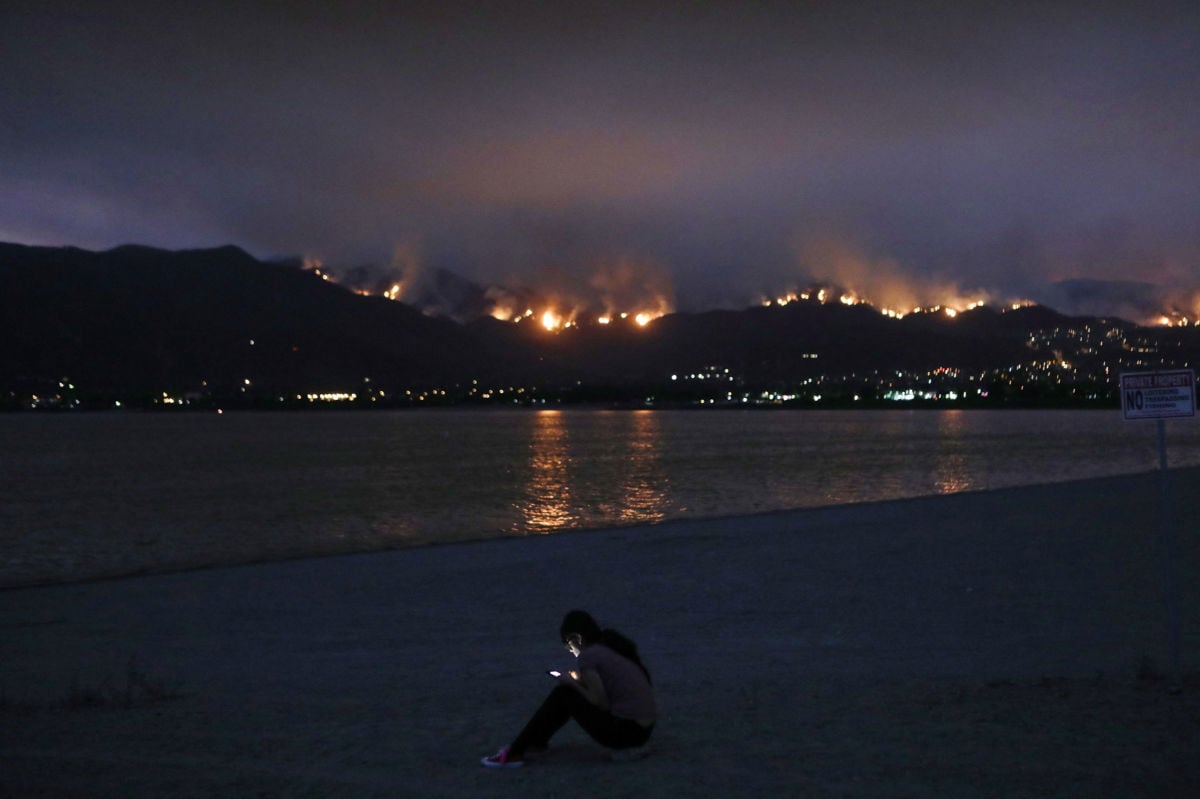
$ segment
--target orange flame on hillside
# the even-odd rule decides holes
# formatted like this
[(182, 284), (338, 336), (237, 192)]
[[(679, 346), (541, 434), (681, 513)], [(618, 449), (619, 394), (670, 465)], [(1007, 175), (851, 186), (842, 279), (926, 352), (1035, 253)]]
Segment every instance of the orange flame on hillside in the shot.
[[(789, 292), (776, 297), (763, 297), (760, 304), (766, 307), (781, 307), (800, 302), (809, 302), (824, 304), (836, 301), (843, 305), (852, 306), (861, 305), (875, 309), (882, 315), (895, 319), (900, 319), (911, 314), (923, 314), (942, 313), (951, 318), (955, 317), (960, 313), (987, 305), (986, 299), (956, 297), (948, 300), (944, 303), (900, 309), (879, 305), (867, 298), (855, 293), (838, 293), (825, 288), (812, 288), (804, 291)], [(1032, 304), (1029, 300), (1012, 303), (1012, 309)]]
[[(483, 316), (510, 323), (531, 323), (544, 331), (557, 332), (590, 325), (647, 327), (655, 320), (674, 311), (674, 292), (667, 270), (656, 262), (624, 258), (595, 262), (584, 279), (567, 270), (546, 267), (532, 282), (533, 288), (513, 289), (498, 285), (480, 286), (441, 270), (425, 271), (413, 247), (397, 247), (389, 265), (334, 270), (316, 258), (304, 258), (303, 268), (359, 294), (406, 302), (424, 313), (468, 322)], [(774, 307), (803, 302), (864, 306), (894, 320), (914, 314), (942, 314), (949, 318), (989, 303), (1005, 311), (1035, 304), (1030, 300), (1009, 298), (984, 290), (966, 289), (949, 280), (912, 276), (891, 259), (865, 257), (839, 242), (808, 243), (801, 257), (802, 272), (811, 278), (810, 286), (761, 297), (761, 304)], [(1127, 307), (1128, 318), (1147, 326), (1200, 327), (1200, 290), (1163, 292), (1158, 302)]]
[(1200, 326), (1200, 291), (1181, 292), (1178, 296), (1172, 296), (1167, 299), (1167, 307), (1163, 313), (1144, 322), (1147, 326), (1182, 327)]
[(625, 319), (642, 328), (674, 310), (673, 292), (663, 270), (656, 265), (624, 259), (596, 264), (585, 285), (574, 283), (564, 275), (552, 272), (545, 276), (547, 287), (521, 293), (496, 286), (489, 287), (485, 292), (486, 313), (496, 319), (518, 323), (533, 319), (548, 331), (559, 331), (590, 324), (613, 325)]

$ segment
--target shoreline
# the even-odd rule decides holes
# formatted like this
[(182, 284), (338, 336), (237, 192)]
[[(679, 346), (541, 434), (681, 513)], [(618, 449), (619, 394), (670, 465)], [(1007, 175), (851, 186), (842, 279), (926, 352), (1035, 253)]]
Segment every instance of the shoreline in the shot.
[[(0, 592), (0, 758), (0, 794), (30, 797), (119, 796), (552, 797), (581, 782), (609, 794), (653, 797), (794, 795), (872, 797), (939, 794), (960, 797), (1089, 796), (1189, 796), (1200, 784), (1193, 742), (1200, 737), (1200, 585), (1181, 584), (1183, 694), (1168, 695), (1161, 589), (1153, 535), (1154, 473), (1007, 489), (535, 538), (503, 539)], [(510, 738), (547, 690), (543, 670), (564, 662), (556, 631), (563, 611), (582, 606), (635, 639), (655, 677), (662, 713), (650, 757), (630, 764), (611, 764), (577, 729), (564, 729), (546, 761), (511, 774), (482, 769), (477, 760)], [(1174, 472), (1174, 514), (1184, 533), (1200, 512), (1200, 468)], [(1200, 572), (1200, 540), (1183, 534), (1177, 564), (1184, 575)]]
[[(35, 588), (78, 585), (225, 569), (250, 567), (286, 562), (373, 555), (436, 547), (471, 545), (492, 541), (510, 541), (561, 536), (588, 535), (643, 529), (648, 531), (680, 524), (733, 522), (742, 519), (770, 518), (822, 512), (835, 512), (840, 509), (863, 508), (893, 503), (924, 501), (962, 495), (985, 494), (1050, 486), (1139, 477), (1158, 477), (1158, 469), (1098, 477), (1069, 478), (1057, 481), (882, 499), (712, 516), (682, 516), (655, 522), (632, 522), (626, 525), (571, 528), (545, 532), (508, 533), (443, 541), (425, 540), (412, 543), (344, 550), (331, 548), (327, 551), (298, 551), (293, 554), (268, 555), (260, 558), (218, 560), (158, 568), (143, 568), (75, 577), (7, 583), (0, 583), (0, 593)], [(1169, 474), (1194, 471), (1200, 475), (1200, 465), (1170, 468)]]
[(246, 406), (234, 402), (180, 407), (138, 403), (126, 399), (120, 406), (106, 404), (72, 407), (0, 407), (0, 416), (26, 414), (47, 415), (160, 414), (203, 415), (233, 413), (263, 414), (284, 413), (359, 413), (475, 411), (488, 412), (537, 412), (549, 410), (613, 411), (618, 412), (663, 411), (794, 411), (802, 412), (841, 411), (1064, 411), (1102, 411), (1116, 414), (1122, 409), (1116, 394), (1107, 400), (1079, 400), (1065, 403), (1013, 400), (991, 403), (976, 403), (959, 400), (874, 400), (869, 402), (849, 400), (822, 404), (796, 401), (791, 403), (771, 402), (746, 403), (730, 401), (708, 403), (659, 401), (652, 404), (639, 400), (624, 402), (599, 402), (559, 400), (540, 404), (531, 402), (524, 404), (462, 402), (442, 405), (386, 404), (350, 405), (334, 402), (316, 404), (306, 401), (280, 405)]

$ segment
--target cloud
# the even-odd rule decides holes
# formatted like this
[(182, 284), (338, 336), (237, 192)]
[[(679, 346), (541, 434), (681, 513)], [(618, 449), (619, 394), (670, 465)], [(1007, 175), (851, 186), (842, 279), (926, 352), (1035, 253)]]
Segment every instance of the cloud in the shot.
[(681, 308), (748, 302), (764, 291), (785, 289), (826, 258), (887, 294), (964, 286), (1004, 293), (1068, 278), (1134, 279), (1183, 287), (1200, 284), (1200, 239), (1191, 209), (1200, 206), (1200, 56), (1193, 41), (1200, 17), (1195, 3), (917, 3), (593, 4), (360, 3), (216, 4), (167, 10), (160, 3), (116, 2), (100, 7), (50, 0), (0, 11), (0, 187), (7, 232), (25, 239), (102, 247), (135, 240), (167, 247), (233, 242), (261, 255), (304, 253), (342, 264), (388, 264), (397, 245), (418, 248), (423, 263), (498, 284), (557, 279), (586, 286), (598, 264), (627, 264), (666, 277)]

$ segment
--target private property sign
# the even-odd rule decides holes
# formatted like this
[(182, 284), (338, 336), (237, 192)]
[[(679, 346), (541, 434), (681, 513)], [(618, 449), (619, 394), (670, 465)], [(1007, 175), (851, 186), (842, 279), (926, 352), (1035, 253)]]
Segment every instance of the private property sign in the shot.
[(1131, 373), (1121, 373), (1120, 378), (1120, 387), (1123, 416), (1125, 420), (1160, 419), (1195, 416), (1195, 375), (1192, 369)]
[(1124, 420), (1153, 419), (1157, 421), (1157, 434), (1159, 446), (1159, 498), (1156, 512), (1159, 543), (1161, 576), (1164, 592), (1169, 651), (1171, 660), (1171, 681), (1167, 691), (1178, 694), (1182, 689), (1181, 654), (1181, 634), (1177, 545), (1175, 526), (1171, 520), (1165, 427), (1166, 418), (1195, 417), (1195, 373), (1190, 369), (1133, 373), (1121, 373), (1120, 378), (1121, 403)]

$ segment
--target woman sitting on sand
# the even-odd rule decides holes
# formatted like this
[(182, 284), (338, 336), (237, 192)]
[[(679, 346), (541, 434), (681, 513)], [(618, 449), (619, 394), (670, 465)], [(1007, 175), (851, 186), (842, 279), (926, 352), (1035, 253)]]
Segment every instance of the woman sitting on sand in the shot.
[(523, 765), (526, 752), (546, 749), (551, 737), (573, 717), (593, 739), (604, 746), (615, 750), (639, 748), (649, 740), (657, 715), (655, 697), (649, 673), (641, 661), (634, 643), (612, 630), (602, 630), (591, 615), (581, 610), (573, 610), (564, 617), (560, 630), (562, 642), (578, 659), (578, 670), (556, 676), (557, 685), (512, 743), (481, 761), (487, 767), (517, 767)]

